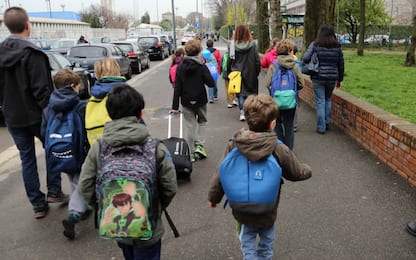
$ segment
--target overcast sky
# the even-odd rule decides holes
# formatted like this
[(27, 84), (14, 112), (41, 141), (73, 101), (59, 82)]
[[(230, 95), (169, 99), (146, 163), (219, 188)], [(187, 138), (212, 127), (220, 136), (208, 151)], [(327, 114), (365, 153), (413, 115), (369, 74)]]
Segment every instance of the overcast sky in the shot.
[[(160, 20), (162, 12), (163, 13), (172, 11), (172, 0), (114, 0), (115, 6), (115, 11), (118, 13), (127, 13), (136, 17), (139, 18), (147, 11), (149, 14), (152, 21)], [(202, 12), (204, 16), (208, 16), (208, 11), (205, 3), (210, 0), (174, 0), (175, 10), (175, 15), (183, 16), (185, 17), (191, 12), (195, 12), (198, 7), (198, 12)], [(101, 0), (50, 0), (52, 11), (62, 11), (63, 9), (62, 5), (64, 5), (64, 11), (73, 11), (78, 12), (84, 8), (88, 8), (91, 4), (101, 4)], [(3, 13), (5, 9), (5, 2), (9, 1), (11, 6), (20, 6), (24, 8), (29, 12), (45, 11), (49, 11), (48, 3), (47, 0), (0, 0), (0, 9)]]

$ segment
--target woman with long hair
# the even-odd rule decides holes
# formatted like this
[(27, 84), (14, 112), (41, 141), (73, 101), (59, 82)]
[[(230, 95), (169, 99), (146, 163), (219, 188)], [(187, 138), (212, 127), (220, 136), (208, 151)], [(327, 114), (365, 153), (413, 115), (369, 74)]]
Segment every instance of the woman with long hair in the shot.
[(331, 99), (333, 91), (335, 87), (340, 88), (344, 77), (344, 59), (342, 50), (340, 44), (336, 38), (333, 26), (324, 24), (320, 28), (316, 38), (309, 46), (303, 57), (304, 63), (309, 63), (313, 52), (316, 52), (319, 60), (319, 72), (312, 74), (311, 77), (314, 93), (316, 106), (317, 124), (317, 133), (324, 134), (329, 129), (329, 125), (331, 122), (331, 108), (332, 104)]
[(229, 48), (230, 59), (228, 60), (227, 69), (228, 74), (232, 71), (240, 71), (242, 78), (241, 90), (239, 94), (237, 94), (240, 112), (240, 121), (245, 121), (245, 118), (243, 110), (243, 104), (247, 96), (254, 94), (258, 94), (258, 76), (260, 72), (260, 60), (255, 42), (253, 40), (251, 33), (249, 29), (246, 25), (239, 25), (236, 29), (233, 36), (233, 42), (235, 49), (235, 53), (234, 58), (232, 53)]

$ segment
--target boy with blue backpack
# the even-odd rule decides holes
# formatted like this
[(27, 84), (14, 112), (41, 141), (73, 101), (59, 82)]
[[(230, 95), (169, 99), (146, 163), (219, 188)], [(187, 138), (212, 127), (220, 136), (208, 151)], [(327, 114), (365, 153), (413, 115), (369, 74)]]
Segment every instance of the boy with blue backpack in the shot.
[[(275, 222), (283, 178), (292, 181), (298, 181), (307, 179), (311, 177), (311, 168), (307, 165), (299, 162), (294, 153), (285, 145), (280, 142), (273, 131), (278, 113), (278, 108), (273, 98), (265, 94), (247, 96), (243, 109), (249, 129), (242, 129), (236, 132), (227, 144), (226, 151), (218, 172), (214, 174), (211, 180), (208, 196), (209, 206), (215, 208), (225, 194), (232, 210), (232, 214), (238, 223), (242, 254), (244, 259), (272, 259), (275, 236)], [(256, 237), (259, 236), (259, 241), (256, 245)]]
[(85, 112), (85, 102), (80, 100), (78, 93), (79, 91), (80, 77), (71, 70), (64, 69), (57, 72), (54, 78), (54, 82), (56, 89), (51, 95), (48, 106), (43, 110), (42, 133), (45, 139), (45, 146), (46, 164), (50, 172), (60, 173), (63, 172), (67, 173), (71, 184), (71, 194), (68, 207), (68, 217), (63, 220), (64, 234), (70, 240), (74, 239), (75, 235), (75, 223), (87, 218), (92, 211), (91, 209), (79, 194), (77, 187), (82, 164), (89, 148), (84, 122)]
[(273, 63), (269, 68), (265, 78), (265, 85), (269, 90), (270, 94), (276, 102), (279, 108), (280, 113), (277, 119), (275, 131), (279, 139), (291, 149), (294, 147), (294, 121), (297, 103), (298, 103), (298, 91), (303, 88), (304, 82), (302, 74), (294, 59), (293, 52), (295, 45), (293, 41), (286, 39), (277, 43), (276, 48), (278, 55), (278, 61)]

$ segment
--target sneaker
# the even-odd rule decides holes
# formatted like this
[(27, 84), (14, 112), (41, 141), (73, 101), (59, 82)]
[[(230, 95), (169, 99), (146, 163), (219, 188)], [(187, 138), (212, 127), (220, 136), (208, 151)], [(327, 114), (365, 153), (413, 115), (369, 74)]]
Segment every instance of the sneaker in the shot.
[(195, 148), (195, 153), (201, 158), (199, 159), (204, 159), (208, 156), (207, 155), (205, 148), (202, 145), (198, 144), (197, 144)]
[(232, 108), (234, 106), (231, 104), (227, 104), (227, 108)]
[(242, 110), (240, 110), (240, 114), (239, 119), (241, 121), (245, 121), (246, 119), (245, 118), (244, 111)]
[(213, 99), (209, 99), (209, 103), (212, 103), (210, 104), (214, 103), (214, 100)]
[(191, 161), (192, 163), (200, 159), (198, 154), (196, 154), (195, 152), (191, 154)]
[(41, 219), (45, 217), (46, 217), (47, 213), (48, 213), (49, 207), (47, 202), (42, 203), (44, 204), (38, 204), (33, 206), (34, 214), (34, 218), (37, 219)]
[(235, 100), (233, 100), (233, 106), (238, 106), (238, 102)]
[(71, 214), (68, 218), (63, 220), (62, 222), (64, 229), (63, 233), (65, 237), (66, 237), (70, 240), (73, 240), (75, 237), (75, 225), (76, 221), (72, 218), (72, 216)]
[(214, 101), (218, 101), (220, 99), (218, 97), (214, 97), (213, 99)]
[(47, 198), (47, 202), (50, 203), (68, 203), (69, 199), (69, 195), (65, 194), (61, 191), (58, 192), (54, 191), (48, 191)]

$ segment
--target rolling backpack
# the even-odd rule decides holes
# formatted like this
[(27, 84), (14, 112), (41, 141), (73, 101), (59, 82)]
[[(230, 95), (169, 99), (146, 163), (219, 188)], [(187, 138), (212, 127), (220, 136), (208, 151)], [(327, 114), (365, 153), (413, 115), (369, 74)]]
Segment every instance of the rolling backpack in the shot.
[(96, 193), (98, 208), (98, 223), (99, 236), (106, 239), (131, 239), (148, 240), (152, 238), (154, 229), (156, 226), (158, 210), (158, 197), (156, 177), (157, 173), (156, 162), (156, 151), (159, 141), (150, 137), (143, 145), (130, 145), (114, 147), (110, 145), (105, 141), (101, 139), (98, 141), (100, 145), (100, 153), (96, 183)]
[(49, 171), (54, 172), (64, 172), (70, 174), (80, 173), (82, 165), (86, 156), (85, 141), (86, 139), (82, 119), (78, 111), (82, 105), (86, 104), (80, 101), (73, 109), (65, 113), (52, 110), (47, 122), (45, 138), (45, 145), (46, 163)]
[(277, 62), (273, 62), (273, 64), (276, 68), (276, 70), (272, 77), (270, 94), (273, 98), (277, 104), (280, 110), (285, 110), (295, 108), (297, 103), (297, 83), (296, 76), (294, 73), (293, 69), (287, 69), (280, 66)]
[[(237, 212), (241, 213), (254, 215), (259, 214), (264, 214), (272, 212), (278, 199), (280, 192), (280, 188), (282, 181), (282, 170), (276, 157), (272, 154), (263, 160), (259, 161), (251, 161), (235, 147), (228, 153), (222, 162), (219, 169), (219, 175), (221, 183), (227, 199), (226, 203), (229, 203), (230, 207)], [(280, 140), (278, 144), (282, 143)]]

